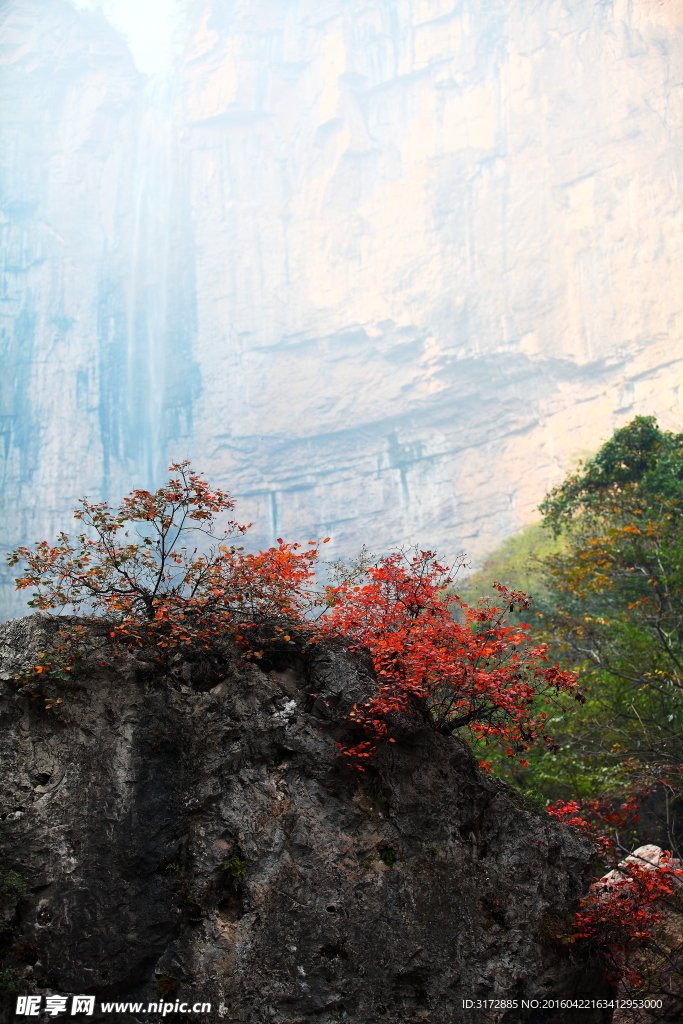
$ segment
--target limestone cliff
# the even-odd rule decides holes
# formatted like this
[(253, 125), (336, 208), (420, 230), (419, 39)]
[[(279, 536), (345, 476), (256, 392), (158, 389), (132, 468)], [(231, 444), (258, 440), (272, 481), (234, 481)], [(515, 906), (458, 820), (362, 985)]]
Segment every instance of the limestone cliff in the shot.
[[(212, 1001), (210, 1020), (337, 1023), (405, 1022), (533, 1024), (547, 1017), (521, 1007), (521, 1000), (563, 995), (600, 997), (609, 992), (597, 962), (586, 962), (558, 939), (574, 900), (584, 889), (591, 848), (577, 833), (521, 805), (518, 794), (480, 773), (466, 744), (415, 724), (362, 775), (336, 759), (334, 741), (345, 733), (338, 716), (366, 694), (373, 683), (363, 659), (338, 650), (319, 651), (308, 660), (269, 666), (268, 673), (233, 660), (218, 683), (179, 659), (169, 676), (133, 656), (102, 665), (79, 679), (63, 717), (45, 715), (9, 681), (17, 666), (43, 648), (56, 623), (49, 616), (37, 615), (0, 626), (2, 803), (1, 862), (27, 878), (32, 894), (17, 906), (5, 963), (23, 963), (33, 991), (71, 992), (146, 1002), (166, 997)], [(517, 1009), (462, 1011), (464, 998), (518, 999)], [(609, 1011), (554, 1012), (554, 1023), (609, 1021)]]
[(2, 334), (7, 370), (0, 384), (5, 458), (3, 544), (22, 543), (67, 526), (69, 509), (82, 493), (116, 500), (132, 486), (158, 482), (170, 459), (189, 455), (215, 481), (241, 496), (259, 543), (330, 535), (335, 555), (351, 553), (362, 539), (377, 551), (406, 540), (478, 557), (533, 516), (537, 501), (573, 460), (636, 413), (658, 413), (665, 427), (680, 426), (683, 241), (681, 226), (683, 27), (677, 0), (486, 0), (304, 0), (296, 4), (259, 0), (211, 0), (191, 6), (184, 56), (170, 80), (148, 80), (136, 71), (124, 41), (99, 14), (76, 9), (64, 0), (12, 0), (3, 7), (2, 283)]

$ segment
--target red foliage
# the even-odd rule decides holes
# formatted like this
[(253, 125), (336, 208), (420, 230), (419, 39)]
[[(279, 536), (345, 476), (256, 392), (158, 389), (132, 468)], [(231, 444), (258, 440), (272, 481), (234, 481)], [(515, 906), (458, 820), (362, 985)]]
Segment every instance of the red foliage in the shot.
[[(9, 565), (26, 562), (26, 573), (16, 581), (17, 589), (36, 587), (29, 605), (41, 609), (71, 607), (75, 612), (82, 608), (109, 624), (109, 641), (130, 646), (156, 646), (160, 651), (181, 645), (208, 648), (226, 636), (236, 638), (249, 650), (249, 629), (266, 619), (278, 620), (273, 633), (288, 639), (287, 623), (302, 624), (307, 610), (321, 600), (314, 587), (318, 545), (314, 543), (305, 548), (279, 540), (277, 546), (251, 555), (229, 541), (249, 528), (228, 520), (217, 533), (215, 517), (233, 511), (234, 501), (225, 491), (213, 490), (184, 462), (170, 466), (177, 475), (154, 493), (138, 489), (125, 498), (116, 512), (104, 503), (93, 504), (84, 499), (75, 515), (88, 529), (73, 540), (63, 532), (54, 547), (45, 542), (11, 552)], [(43, 655), (31, 672), (35, 678), (47, 673), (62, 678), (78, 662), (80, 638), (74, 630), (65, 630), (62, 646)], [(21, 681), (31, 689), (31, 673)], [(196, 539), (194, 547), (187, 547), (188, 538)]]
[[(448, 591), (452, 580), (431, 551), (417, 551), (411, 558), (399, 552), (383, 558), (367, 571), (365, 583), (328, 588), (328, 602), (333, 608), (322, 626), (326, 632), (344, 638), (354, 648), (366, 648), (372, 656), (379, 685), (375, 698), (353, 711), (356, 722), (372, 740), (391, 740), (392, 725), (408, 712), (424, 708), (436, 728), (445, 733), (465, 727), (476, 736), (503, 745), (509, 756), (519, 755), (537, 740), (553, 745), (545, 725), (546, 713), (539, 708), (563, 692), (582, 702), (584, 698), (574, 675), (547, 663), (546, 646), (529, 643), (527, 625), (508, 625), (504, 615), (516, 605), (526, 608), (530, 604), (525, 595), (495, 583), (501, 606), (484, 602), (471, 609)], [(343, 750), (352, 759), (369, 754), (368, 740)]]
[(601, 948), (611, 964), (613, 981), (624, 980), (638, 988), (642, 983), (641, 974), (629, 960), (635, 950), (646, 946), (653, 941), (655, 928), (662, 919), (663, 905), (679, 888), (683, 870), (665, 853), (656, 867), (626, 861), (621, 863), (618, 870), (593, 884), (574, 918), (575, 938), (587, 940)]
[(582, 816), (582, 804), (578, 801), (559, 801), (555, 804), (550, 804), (547, 808), (548, 813), (558, 820), (576, 829), (582, 834), (596, 843), (601, 858), (607, 860), (614, 851), (614, 845), (611, 839), (601, 834), (597, 827)]
[[(677, 902), (672, 904), (672, 896), (680, 897), (683, 872), (680, 863), (664, 850), (657, 863), (639, 862), (633, 855), (620, 862), (615, 868), (592, 884), (575, 915), (573, 941), (583, 940), (600, 949), (610, 965), (612, 981), (639, 988), (644, 984), (643, 963), (634, 957), (635, 951), (648, 947), (654, 940), (657, 927), (667, 906), (674, 913), (681, 912)], [(575, 828), (596, 844), (602, 862), (615, 864), (617, 860), (617, 837), (620, 830), (627, 829), (638, 821), (637, 807), (650, 790), (643, 789), (623, 800), (593, 799), (582, 801), (559, 801), (548, 807), (549, 815)], [(652, 964), (648, 963), (649, 984), (657, 989), (657, 968), (653, 973)], [(613, 834), (604, 834), (605, 827)]]
[(556, 819), (575, 828), (597, 845), (600, 858), (606, 863), (616, 857), (615, 836), (603, 833), (606, 826), (615, 831), (629, 827), (638, 821), (637, 811), (639, 804), (646, 794), (644, 790), (615, 805), (616, 801), (605, 799), (589, 799), (582, 801), (569, 801), (559, 800), (554, 804), (550, 804), (547, 808), (548, 813)]
[[(178, 646), (212, 648), (228, 637), (242, 646), (246, 656), (262, 657), (264, 643), (307, 643), (333, 637), (371, 652), (378, 681), (377, 695), (351, 715), (366, 737), (359, 744), (342, 749), (358, 765), (374, 754), (378, 740), (393, 742), (392, 730), (405, 713), (421, 712), (442, 732), (463, 728), (488, 742), (501, 742), (510, 756), (519, 755), (537, 740), (552, 745), (542, 707), (561, 693), (585, 700), (573, 675), (547, 663), (546, 647), (529, 643), (528, 626), (507, 624), (506, 610), (530, 605), (525, 595), (496, 584), (501, 606), (485, 602), (470, 609), (449, 591), (452, 580), (431, 551), (417, 551), (411, 558), (398, 552), (353, 571), (341, 585), (318, 590), (314, 584), (319, 545), (311, 541), (304, 550), (280, 540), (270, 549), (250, 555), (229, 541), (248, 529), (229, 519), (218, 534), (214, 520), (233, 511), (234, 501), (225, 491), (213, 490), (185, 462), (172, 465), (173, 479), (155, 492), (135, 490), (114, 510), (105, 504), (83, 500), (75, 517), (88, 528), (73, 541), (63, 533), (54, 547), (44, 542), (12, 552), (9, 564), (25, 561), (28, 570), (17, 582), (17, 588), (36, 587), (31, 604), (36, 608), (84, 607), (108, 629), (106, 643), (156, 647), (159, 655)], [(45, 654), (32, 671), (34, 681), (47, 675), (64, 678), (80, 658), (81, 638), (69, 630), (61, 647)], [(191, 534), (198, 538), (194, 548), (185, 543)]]

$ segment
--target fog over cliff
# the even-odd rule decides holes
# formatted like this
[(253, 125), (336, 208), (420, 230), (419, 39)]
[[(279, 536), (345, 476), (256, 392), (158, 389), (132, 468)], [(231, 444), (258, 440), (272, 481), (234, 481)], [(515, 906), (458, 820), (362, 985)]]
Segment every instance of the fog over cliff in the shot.
[[(4, 464), (1, 542), (5, 547), (67, 530), (78, 496), (115, 500), (132, 487), (159, 484), (171, 459), (190, 457), (212, 480), (238, 496), (241, 520), (254, 520), (253, 544), (331, 536), (332, 555), (352, 554), (364, 540), (376, 552), (407, 541), (477, 558), (536, 515), (534, 506), (570, 464), (637, 413), (656, 413), (664, 427), (680, 429), (683, 374), (683, 14), (677, 0), (216, 0), (189, 4), (172, 72), (147, 75), (137, 68), (126, 39), (101, 11), (79, 8), (64, 0), (10, 0), (1, 11), (1, 187), (0, 398)], [(4, 614), (22, 607), (5, 587)]]

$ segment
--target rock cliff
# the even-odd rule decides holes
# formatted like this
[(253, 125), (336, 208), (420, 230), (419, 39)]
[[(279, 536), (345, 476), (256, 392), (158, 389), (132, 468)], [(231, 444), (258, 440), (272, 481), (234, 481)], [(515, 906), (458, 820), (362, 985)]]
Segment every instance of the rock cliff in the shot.
[[(359, 537), (379, 552), (405, 540), (478, 557), (534, 516), (534, 505), (571, 462), (636, 413), (658, 413), (665, 427), (680, 426), (683, 237), (681, 226), (683, 31), (677, 0), (543, 0), (530, 6), (525, 0), (307, 0), (293, 5), (265, 0), (213, 0), (189, 6), (185, 51), (171, 79), (147, 79), (137, 71), (125, 42), (98, 11), (77, 10), (65, 0), (11, 0), (2, 8), (2, 268), (0, 337), (7, 369), (0, 384), (5, 459), (3, 545), (37, 539), (67, 526), (74, 500), (84, 493), (115, 501), (131, 487), (159, 482), (170, 460), (188, 456), (217, 483), (240, 495), (258, 529), (254, 542), (331, 536), (335, 556), (355, 552)], [(20, 609), (5, 589), (6, 611)]]
[[(34, 991), (93, 993), (101, 999), (211, 1001), (214, 1020), (369, 1024), (407, 1021), (527, 1024), (608, 1021), (610, 1011), (544, 1012), (521, 1009), (521, 1000), (566, 996), (600, 997), (610, 992), (597, 963), (587, 963), (558, 939), (574, 900), (583, 890), (592, 848), (579, 835), (522, 805), (515, 792), (480, 772), (467, 746), (457, 738), (441, 737), (416, 722), (361, 775), (335, 759), (334, 739), (344, 733), (338, 717), (373, 686), (367, 664), (342, 650), (320, 650), (308, 660), (269, 666), (267, 672), (232, 660), (219, 682), (180, 659), (165, 678), (154, 664), (127, 656), (78, 679), (63, 716), (45, 715), (9, 680), (20, 664), (43, 648), (56, 620), (38, 614), (0, 626), (2, 802), (1, 863), (27, 878), (32, 895), (9, 909), (14, 928), (4, 946), (6, 964), (20, 963)], [(466, 998), (518, 1000), (518, 1008), (462, 1010)]]

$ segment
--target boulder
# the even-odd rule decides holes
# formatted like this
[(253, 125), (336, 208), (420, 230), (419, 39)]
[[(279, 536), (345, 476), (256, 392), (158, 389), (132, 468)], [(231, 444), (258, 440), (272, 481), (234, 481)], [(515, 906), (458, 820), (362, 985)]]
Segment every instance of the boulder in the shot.
[(0, 626), (2, 815), (0, 850), (3, 867), (25, 877), (32, 895), (18, 902), (4, 963), (19, 964), (21, 950), (35, 950), (23, 984), (27, 992), (93, 994), (100, 1000), (211, 1002), (211, 1012), (193, 1020), (323, 1024), (426, 1021), (438, 1024), (607, 1022), (610, 1009), (542, 1009), (543, 999), (603, 999), (612, 993), (598, 961), (585, 959), (579, 948), (565, 942), (576, 900), (586, 889), (593, 846), (575, 831), (552, 820), (499, 780), (483, 774), (465, 741), (435, 734), (426, 723), (380, 749), (363, 773), (346, 765), (334, 743), (351, 737), (344, 711), (374, 688), (371, 666), (362, 655), (331, 647), (261, 666), (229, 656), (212, 678), (179, 655), (168, 669), (138, 651), (109, 656), (75, 678), (60, 714), (45, 711), (41, 701), (18, 691), (13, 674), (47, 645), (59, 621), (40, 613)]

